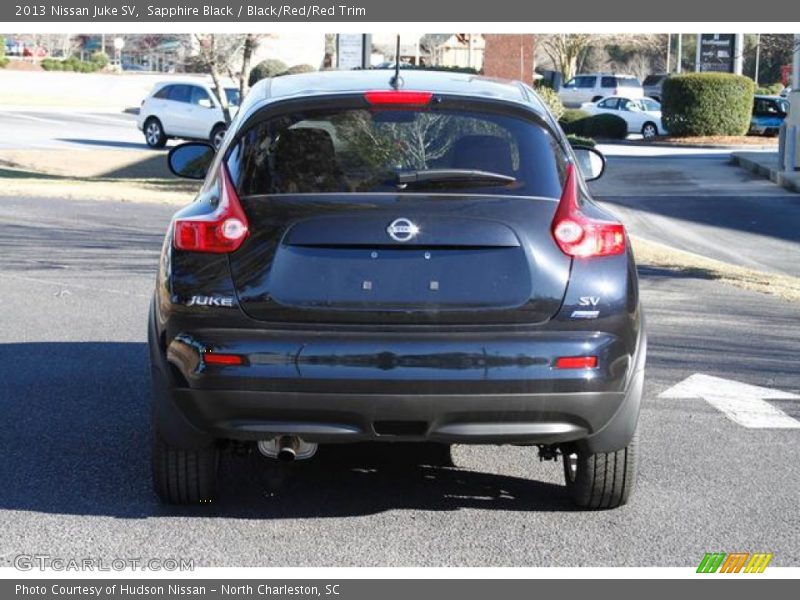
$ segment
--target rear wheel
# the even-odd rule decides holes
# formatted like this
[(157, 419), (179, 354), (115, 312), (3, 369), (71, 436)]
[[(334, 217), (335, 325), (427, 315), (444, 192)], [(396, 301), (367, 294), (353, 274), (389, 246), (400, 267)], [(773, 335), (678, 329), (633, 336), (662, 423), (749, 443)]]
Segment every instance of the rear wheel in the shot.
[(656, 125), (651, 122), (646, 122), (643, 126), (641, 131), (642, 135), (645, 140), (651, 140), (655, 138), (658, 134), (658, 130)]
[(157, 118), (151, 117), (145, 123), (143, 128), (146, 142), (151, 148), (162, 148), (166, 145), (167, 137), (164, 132), (162, 124)]
[(581, 508), (594, 509), (607, 509), (619, 507), (627, 502), (635, 486), (638, 464), (638, 433), (633, 438), (627, 447), (615, 452), (594, 454), (577, 451), (568, 447), (562, 450), (567, 491), (575, 504)]
[(215, 443), (207, 447), (188, 449), (174, 446), (165, 441), (157, 429), (154, 434), (153, 459), (152, 468), (155, 491), (163, 502), (174, 504), (194, 504), (211, 502), (215, 495), (219, 456), (219, 452)]
[(591, 102), (595, 103), (596, 102), (597, 102), (603, 98), (603, 96), (596, 96), (592, 98)]

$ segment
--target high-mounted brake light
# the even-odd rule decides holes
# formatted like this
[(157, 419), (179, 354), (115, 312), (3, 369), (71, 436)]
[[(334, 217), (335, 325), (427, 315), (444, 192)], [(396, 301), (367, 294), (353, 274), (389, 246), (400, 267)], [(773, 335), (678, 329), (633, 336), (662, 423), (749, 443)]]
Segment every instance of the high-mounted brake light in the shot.
[(625, 250), (625, 234), (623, 225), (616, 222), (604, 221), (590, 218), (580, 211), (578, 204), (578, 191), (577, 178), (574, 165), (569, 163), (561, 198), (552, 223), (552, 233), (561, 250), (569, 256), (584, 258), (622, 254)]
[(598, 364), (598, 360), (597, 356), (574, 356), (570, 357), (558, 357), (554, 366), (558, 369), (578, 369), (597, 368)]
[(174, 245), (177, 249), (196, 252), (217, 253), (229, 253), (238, 249), (248, 234), (248, 221), (231, 181), (226, 167), (223, 164), (220, 168), (220, 199), (217, 207), (212, 213), (175, 220), (174, 228)]
[(377, 106), (424, 106), (430, 104), (433, 96), (432, 92), (396, 90), (380, 90), (378, 91), (369, 91), (364, 94), (365, 99), (369, 104)]
[(203, 355), (203, 362), (208, 365), (231, 366), (237, 366), (245, 364), (242, 355), (205, 352)]

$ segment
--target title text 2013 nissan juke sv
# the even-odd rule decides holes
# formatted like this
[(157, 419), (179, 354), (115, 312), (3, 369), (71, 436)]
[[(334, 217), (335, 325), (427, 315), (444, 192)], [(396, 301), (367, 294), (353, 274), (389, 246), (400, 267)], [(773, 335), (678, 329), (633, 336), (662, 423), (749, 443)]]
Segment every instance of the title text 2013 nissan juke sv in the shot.
[(419, 442), (422, 447), (449, 452), (449, 444), (510, 444), (537, 447), (542, 459), (562, 457), (568, 493), (580, 508), (613, 508), (626, 502), (634, 487), (637, 464), (637, 428), (643, 384), (646, 340), (634, 261), (622, 225), (590, 200), (584, 181), (601, 176), (604, 157), (589, 148), (573, 148), (530, 86), (466, 75), (407, 71), (397, 80), (386, 70), (304, 74), (261, 81), (251, 90), (217, 151), (198, 141), (174, 147), (169, 158), (173, 173), (205, 180), (195, 201), (175, 214), (164, 243), (149, 321), (149, 342), (154, 393), (154, 484), (161, 499), (174, 503), (207, 502), (214, 494), (221, 446), (254, 444), (267, 457), (282, 460), (310, 458), (321, 444), (372, 441)]

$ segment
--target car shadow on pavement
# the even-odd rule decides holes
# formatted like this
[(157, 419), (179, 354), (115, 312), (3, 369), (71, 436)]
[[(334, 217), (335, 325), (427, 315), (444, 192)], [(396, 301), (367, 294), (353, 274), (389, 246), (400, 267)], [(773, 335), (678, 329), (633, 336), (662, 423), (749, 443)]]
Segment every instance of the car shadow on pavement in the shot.
[[(324, 446), (313, 460), (286, 466), (273, 463), (255, 453), (241, 456), (226, 451), (222, 457), (221, 491), (215, 504), (190, 507), (163, 507), (152, 493), (150, 471), (149, 375), (146, 343), (105, 342), (43, 342), (0, 344), (0, 360), (5, 367), (0, 382), (0, 400), (7, 430), (0, 438), (0, 478), (6, 482), (0, 491), (0, 510), (33, 511), (60, 514), (106, 516), (137, 519), (172, 515), (253, 519), (319, 518), (366, 515), (393, 509), (453, 510), (461, 508), (524, 511), (572, 511), (565, 490), (561, 485), (443, 466), (410, 463), (400, 448), (375, 449), (375, 444), (345, 448)], [(531, 449), (531, 463), (537, 458)]]

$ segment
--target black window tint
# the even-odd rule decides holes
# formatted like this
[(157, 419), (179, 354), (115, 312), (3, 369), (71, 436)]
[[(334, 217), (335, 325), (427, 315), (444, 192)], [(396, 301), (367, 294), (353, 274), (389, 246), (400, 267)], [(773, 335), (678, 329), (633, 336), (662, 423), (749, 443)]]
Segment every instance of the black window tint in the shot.
[(595, 87), (595, 83), (596, 79), (594, 76), (582, 76), (577, 78), (577, 87), (582, 88), (591, 88)]
[(154, 96), (155, 98), (162, 99), (168, 99), (171, 92), (173, 86), (168, 85), (160, 89)]
[(605, 76), (601, 78), (601, 87), (606, 88), (613, 88), (617, 87), (617, 78), (615, 77)]
[(206, 106), (211, 101), (210, 97), (206, 90), (200, 87), (196, 86), (191, 86), (190, 100), (191, 104), (200, 105), (202, 100), (206, 100)]
[[(228, 157), (228, 166), (240, 193), (245, 196), (271, 194), (304, 193), (379, 192), (432, 193), (440, 192), (524, 195), (560, 197), (564, 157), (557, 140), (544, 128), (533, 122), (514, 117), (461, 110), (375, 111), (360, 109), (343, 109), (328, 111), (310, 111), (277, 116), (256, 125), (247, 131)], [(432, 169), (458, 169), (486, 171), (514, 177), (514, 183), (481, 185), (473, 182), (434, 182), (398, 188), (397, 175), (404, 172)]]
[(174, 85), (171, 89), (169, 99), (173, 101), (186, 103), (190, 102), (191, 91), (190, 90), (190, 86), (186, 85)]
[(616, 98), (611, 98), (601, 101), (598, 106), (602, 108), (609, 109), (617, 109), (618, 99)]

